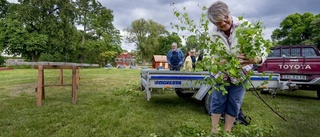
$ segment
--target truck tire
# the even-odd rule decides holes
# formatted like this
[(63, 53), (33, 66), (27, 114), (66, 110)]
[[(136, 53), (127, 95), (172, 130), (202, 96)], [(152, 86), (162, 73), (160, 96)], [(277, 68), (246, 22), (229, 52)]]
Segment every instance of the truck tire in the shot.
[(181, 92), (184, 90), (180, 89), (175, 89), (175, 91), (178, 96), (178, 97), (183, 98), (190, 98), (195, 94), (193, 93), (185, 93)]
[(211, 101), (212, 99), (211, 94), (207, 93), (205, 97), (202, 99), (205, 111), (209, 116), (211, 114), (209, 114)]

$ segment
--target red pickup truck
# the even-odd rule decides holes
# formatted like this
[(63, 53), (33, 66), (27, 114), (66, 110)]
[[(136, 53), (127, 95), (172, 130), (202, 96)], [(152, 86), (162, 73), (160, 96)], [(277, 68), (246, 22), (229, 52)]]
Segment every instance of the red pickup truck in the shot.
[(295, 84), (294, 88), (289, 86), (289, 89), (316, 90), (317, 92), (317, 98), (320, 99), (320, 55), (319, 51), (315, 46), (309, 45), (293, 45), (289, 46), (277, 46), (270, 49), (271, 51), (266, 61), (262, 65), (258, 66), (258, 72), (271, 72), (280, 74), (280, 81), (288, 81)]

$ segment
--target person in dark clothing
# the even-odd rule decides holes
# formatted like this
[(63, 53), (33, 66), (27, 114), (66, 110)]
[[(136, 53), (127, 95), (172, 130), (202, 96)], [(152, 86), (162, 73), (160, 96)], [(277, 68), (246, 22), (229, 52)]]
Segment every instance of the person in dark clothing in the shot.
[(170, 67), (170, 70), (175, 71), (180, 71), (180, 67), (183, 65), (184, 61), (184, 54), (181, 50), (177, 48), (177, 43), (172, 43), (172, 48), (167, 54), (167, 61)]

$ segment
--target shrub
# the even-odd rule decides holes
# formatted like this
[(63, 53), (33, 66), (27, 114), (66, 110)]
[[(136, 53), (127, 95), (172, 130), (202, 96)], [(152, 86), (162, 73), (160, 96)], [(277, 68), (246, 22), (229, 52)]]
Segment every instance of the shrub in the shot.
[(0, 57), (0, 66), (4, 66), (5, 62), (5, 57), (1, 56)]
[(15, 65), (10, 67), (13, 67), (11, 68), (18, 69), (28, 69), (32, 68), (32, 65)]

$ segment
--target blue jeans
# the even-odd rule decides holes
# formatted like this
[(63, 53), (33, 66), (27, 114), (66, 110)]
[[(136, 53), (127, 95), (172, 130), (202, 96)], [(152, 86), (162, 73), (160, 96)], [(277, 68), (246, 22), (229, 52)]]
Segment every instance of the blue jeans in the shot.
[(233, 84), (230, 84), (230, 86), (226, 86), (225, 88), (228, 92), (228, 94), (222, 95), (222, 91), (213, 91), (212, 94), (212, 101), (210, 105), (210, 110), (209, 114), (211, 115), (211, 113), (218, 114), (222, 114), (224, 113), (229, 115), (233, 117), (236, 117), (240, 109), (245, 92), (243, 85), (239, 84), (238, 86)]
[(180, 71), (180, 67), (182, 66), (179, 65), (170, 65), (170, 70), (173, 71)]

